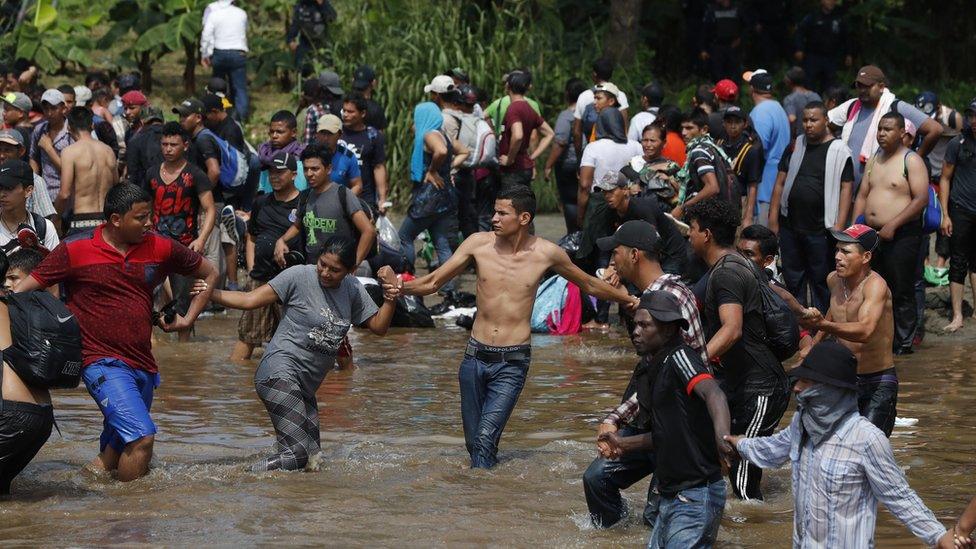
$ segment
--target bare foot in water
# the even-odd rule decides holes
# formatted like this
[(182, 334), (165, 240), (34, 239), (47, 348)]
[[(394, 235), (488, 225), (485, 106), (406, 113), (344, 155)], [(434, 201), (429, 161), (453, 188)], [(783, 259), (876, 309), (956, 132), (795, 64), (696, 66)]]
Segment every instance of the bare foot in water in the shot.
[(593, 320), (581, 326), (583, 330), (594, 331), (609, 331), (609, 325), (596, 322), (597, 321)]
[(961, 318), (957, 318), (943, 328), (943, 331), (949, 333), (953, 333), (962, 328), (963, 324), (963, 320)]

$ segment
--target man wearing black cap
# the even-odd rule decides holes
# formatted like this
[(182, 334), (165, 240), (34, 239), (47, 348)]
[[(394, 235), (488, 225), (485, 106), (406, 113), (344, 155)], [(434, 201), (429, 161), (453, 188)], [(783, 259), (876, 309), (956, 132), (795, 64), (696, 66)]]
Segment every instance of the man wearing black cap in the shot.
[[(245, 235), (245, 263), (250, 276), (250, 282), (245, 290), (250, 291), (268, 282), (283, 270), (274, 259), (275, 242), (291, 227), (299, 205), (299, 192), (295, 186), (298, 159), (295, 155), (284, 151), (280, 151), (272, 157), (269, 175), (272, 192), (260, 195), (255, 200)], [(246, 360), (251, 357), (254, 347), (268, 343), (281, 318), (281, 304), (275, 303), (262, 308), (244, 311), (238, 324), (238, 340), (231, 354), (231, 360)], [(300, 249), (300, 236), (286, 243), (291, 250)]]
[(365, 122), (367, 126), (373, 127), (380, 131), (385, 130), (388, 124), (383, 107), (373, 99), (377, 84), (377, 77), (373, 68), (368, 65), (359, 65), (355, 71), (352, 86), (353, 90), (363, 95), (367, 102)]
[(668, 291), (650, 291), (642, 297), (635, 314), (632, 341), (642, 361), (634, 373), (634, 382), (641, 410), (645, 412), (650, 433), (626, 437), (611, 432), (600, 435), (600, 441), (606, 443), (608, 455), (615, 458), (634, 452), (654, 452), (656, 487), (661, 499), (648, 547), (711, 547), (715, 542), (726, 499), (726, 485), (721, 473), (729, 464), (733, 451), (726, 439), (730, 428), (729, 410), (724, 394), (700, 354), (685, 344), (681, 334), (687, 327), (678, 299)]
[(723, 127), (725, 131), (725, 137), (718, 139), (717, 143), (722, 149), (730, 160), (732, 169), (738, 179), (739, 187), (746, 199), (743, 218), (743, 227), (752, 224), (752, 212), (756, 203), (759, 185), (762, 179), (764, 163), (764, 156), (762, 143), (748, 128), (748, 116), (740, 107), (733, 105), (725, 109), (723, 115)]
[[(797, 137), (792, 151), (787, 152), (782, 158), (772, 196), (768, 227), (779, 235), (785, 285), (801, 303), (815, 307), (823, 313), (829, 305), (829, 292), (825, 279), (832, 268), (833, 247), (828, 230), (842, 230), (846, 226), (851, 204), (853, 181), (853, 168), (850, 151), (842, 140), (835, 139), (828, 129), (826, 107), (822, 102), (810, 102), (801, 112), (804, 133)], [(807, 300), (807, 287), (812, 295), (812, 303)]]
[[(723, 375), (723, 388), (726, 392), (732, 415), (732, 432), (736, 434), (771, 434), (786, 410), (789, 400), (787, 380), (782, 365), (769, 346), (765, 328), (763, 298), (759, 284), (766, 282), (751, 262), (736, 252), (734, 244), (739, 218), (727, 202), (717, 198), (708, 198), (689, 207), (686, 214), (690, 227), (688, 235), (691, 246), (697, 256), (709, 266), (709, 270), (694, 287), (700, 305), (705, 331), (708, 336), (707, 353), (710, 359), (721, 365), (719, 370)], [(740, 463), (734, 466), (729, 476), (736, 497), (743, 499), (764, 499), (760, 488), (762, 471), (754, 466)]]
[(657, 119), (659, 110), (664, 100), (664, 92), (660, 85), (656, 82), (650, 82), (641, 89), (641, 103), (642, 111), (636, 114), (630, 122), (627, 135), (629, 140), (640, 142), (643, 130)]
[(53, 250), (59, 243), (58, 234), (52, 222), (27, 210), (27, 199), (33, 192), (34, 174), (27, 163), (17, 159), (9, 159), (0, 164), (0, 248), (8, 253), (19, 246), (18, 234), (26, 227), (37, 235), (40, 245), (49, 250)]
[(742, 74), (743, 80), (749, 83), (751, 96), (755, 106), (750, 112), (749, 116), (756, 134), (763, 145), (764, 163), (762, 179), (758, 188), (756, 214), (752, 211), (744, 212), (744, 217), (755, 215), (755, 223), (767, 226), (770, 200), (777, 175), (777, 168), (785, 150), (790, 145), (791, 137), (790, 123), (787, 114), (781, 105), (773, 96), (774, 81), (771, 74), (762, 68)]
[(793, 547), (831, 547), (862, 548), (873, 547), (878, 504), (882, 503), (926, 545), (947, 549), (953, 547), (952, 535), (935, 517), (909, 485), (901, 468), (895, 460), (890, 443), (879, 429), (858, 414), (857, 397), (856, 359), (848, 348), (838, 343), (826, 342), (814, 346), (800, 366), (790, 372), (796, 381), (792, 389), (797, 399), (797, 410), (789, 426), (775, 435), (756, 438), (730, 436), (725, 439), (735, 446), (742, 459), (762, 468), (778, 468), (790, 461), (792, 472), (792, 491), (794, 496)]
[(878, 151), (877, 129), (881, 116), (890, 112), (895, 112), (902, 115), (913, 123), (923, 138), (918, 148), (918, 153), (924, 157), (933, 149), (941, 134), (941, 126), (934, 120), (930, 119), (910, 103), (898, 100), (888, 88), (886, 76), (878, 66), (868, 65), (860, 68), (851, 87), (857, 91), (857, 97), (840, 104), (829, 111), (828, 116), (831, 125), (842, 129), (841, 137), (851, 150), (854, 159), (855, 183), (855, 195), (859, 187), (866, 163)]
[(838, 241), (835, 254), (836, 270), (828, 276), (827, 283), (831, 293), (830, 308), (825, 316), (811, 308), (804, 325), (819, 332), (813, 341), (818, 342), (831, 335), (851, 350), (857, 358), (858, 411), (887, 435), (891, 433), (895, 422), (898, 387), (898, 379), (894, 364), (891, 341), (894, 333), (892, 295), (884, 279), (872, 270), (871, 263), (880, 240), (876, 231), (865, 225), (855, 224), (842, 231), (831, 231), (832, 236)]

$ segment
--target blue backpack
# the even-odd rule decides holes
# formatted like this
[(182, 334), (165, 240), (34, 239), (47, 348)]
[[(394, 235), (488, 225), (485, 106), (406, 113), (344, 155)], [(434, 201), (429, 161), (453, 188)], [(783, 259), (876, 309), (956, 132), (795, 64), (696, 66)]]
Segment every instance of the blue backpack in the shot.
[(219, 182), (224, 188), (231, 189), (235, 189), (243, 185), (246, 181), (249, 169), (247, 160), (243, 153), (218, 136), (208, 129), (204, 129), (199, 133), (210, 136), (215, 142), (220, 150), (220, 169)]

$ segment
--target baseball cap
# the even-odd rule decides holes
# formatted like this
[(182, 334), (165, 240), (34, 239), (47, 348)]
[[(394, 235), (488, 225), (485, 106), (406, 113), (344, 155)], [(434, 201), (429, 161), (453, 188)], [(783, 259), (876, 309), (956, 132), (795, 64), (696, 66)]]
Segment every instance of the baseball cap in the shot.
[(742, 77), (743, 81), (747, 82), (756, 91), (767, 93), (772, 91), (774, 83), (772, 76), (764, 69), (759, 69), (743, 73)]
[(179, 106), (173, 108), (172, 112), (180, 115), (181, 116), (187, 116), (191, 114), (198, 114), (203, 115), (205, 111), (204, 105), (198, 98), (188, 98), (182, 102)]
[(80, 85), (74, 87), (76, 104), (78, 106), (87, 106), (88, 102), (92, 100), (92, 93), (91, 89), (86, 86)]
[(141, 84), (139, 75), (131, 73), (125, 74), (118, 77), (117, 82), (120, 91), (124, 93), (131, 90), (139, 89)]
[(456, 89), (453, 79), (449, 76), (445, 75), (436, 75), (429, 84), (424, 87), (424, 93), (433, 93), (444, 94), (452, 92)]
[(601, 91), (609, 94), (613, 96), (614, 98), (619, 100), (620, 92), (619, 88), (611, 82), (604, 82), (594, 86), (592, 91), (596, 92)]
[(18, 185), (33, 185), (33, 173), (29, 165), (24, 161), (17, 159), (11, 159), (0, 163), (0, 187), (5, 188), (12, 188)]
[(930, 117), (935, 116), (936, 106), (938, 103), (938, 97), (936, 93), (932, 91), (923, 91), (916, 96), (914, 103), (915, 106), (925, 114)]
[(272, 157), (271, 168), (273, 170), (282, 170), (286, 169), (295, 172), (297, 171), (297, 160), (295, 155), (284, 151), (280, 151)]
[(650, 82), (641, 89), (641, 96), (646, 97), (652, 106), (659, 105), (664, 101), (664, 92), (661, 86), (656, 82)]
[(219, 97), (224, 98), (229, 91), (228, 83), (223, 79), (219, 77), (211, 77), (206, 86), (206, 91)]
[(659, 236), (654, 226), (644, 220), (632, 220), (624, 223), (610, 236), (597, 239), (597, 246), (603, 251), (610, 251), (621, 245), (639, 249), (648, 252), (657, 252), (659, 248)]
[(964, 110), (964, 113), (976, 112), (976, 98), (973, 98), (968, 105)]
[(689, 324), (681, 312), (681, 306), (676, 296), (669, 292), (660, 290), (654, 290), (643, 294), (640, 299), (638, 309), (643, 309), (648, 311), (652, 318), (660, 322), (680, 322), (682, 325), (682, 329), (687, 329)]
[(223, 102), (222, 98), (215, 94), (211, 93), (204, 96), (201, 101), (204, 107), (205, 112), (209, 112), (213, 110), (223, 111), (224, 109)]
[(740, 107), (732, 105), (726, 108), (723, 114), (723, 119), (728, 118), (738, 118), (742, 120), (748, 120), (747, 114)]
[(336, 115), (328, 114), (319, 119), (317, 127), (317, 132), (323, 132), (323, 131), (335, 134), (341, 130), (341, 120)]
[(141, 91), (137, 90), (133, 90), (128, 92), (127, 92), (121, 96), (121, 101), (123, 105), (144, 105), (148, 103), (148, 99), (146, 97)]
[(63, 104), (65, 100), (63, 93), (56, 89), (47, 89), (43, 94), (41, 98), (41, 102), (44, 103), (45, 102), (51, 105), (58, 105)]
[(22, 111), (26, 113), (30, 111), (32, 107), (32, 102), (26, 94), (19, 92), (8, 92), (2, 96), (2, 101), (10, 105), (15, 109)]
[(838, 242), (853, 243), (860, 244), (866, 251), (873, 251), (879, 243), (880, 239), (876, 231), (871, 227), (861, 224), (855, 224), (842, 231), (831, 230), (831, 234)]
[(322, 87), (326, 88), (332, 93), (336, 95), (342, 95), (344, 94), (338, 74), (333, 71), (322, 71), (319, 75), (319, 81)]
[(879, 67), (872, 65), (867, 65), (860, 68), (854, 81), (851, 85), (852, 88), (859, 84), (869, 86), (878, 83), (886, 81), (885, 75)]
[(716, 98), (721, 101), (730, 102), (735, 100), (738, 94), (739, 89), (736, 83), (729, 79), (722, 79), (717, 82), (711, 91), (715, 94)]
[(802, 363), (789, 372), (790, 377), (794, 379), (803, 378), (851, 390), (857, 390), (857, 359), (847, 347), (837, 341), (824, 341), (812, 347), (809, 353)]
[(143, 122), (149, 122), (153, 120), (157, 120), (161, 122), (165, 122), (163, 111), (159, 107), (147, 105), (141, 110), (140, 117)]
[(629, 186), (631, 182), (625, 175), (619, 172), (607, 172), (597, 181), (592, 184), (593, 189), (605, 191), (611, 191), (615, 189)]
[(23, 147), (25, 146), (23, 135), (19, 131), (12, 129), (8, 129), (0, 131), (0, 142)]
[(376, 74), (373, 68), (368, 65), (359, 65), (354, 72), (354, 79), (352, 83), (352, 87), (357, 90), (362, 90), (367, 88), (376, 78)]

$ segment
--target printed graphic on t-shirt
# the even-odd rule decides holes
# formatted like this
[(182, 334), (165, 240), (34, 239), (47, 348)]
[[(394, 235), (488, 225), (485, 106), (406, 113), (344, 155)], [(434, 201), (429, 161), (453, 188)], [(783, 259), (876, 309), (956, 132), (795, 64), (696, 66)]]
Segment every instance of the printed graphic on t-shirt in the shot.
[(324, 319), (323, 323), (311, 329), (308, 333), (308, 337), (310, 341), (309, 349), (313, 351), (331, 355), (335, 355), (341, 342), (350, 328), (351, 324), (338, 316), (330, 308), (324, 307), (319, 311)]
[(337, 227), (337, 219), (331, 218), (317, 217), (312, 210), (308, 210), (303, 219), (303, 223), (306, 228), (307, 238), (307, 244), (311, 246), (318, 244), (319, 242), (316, 236), (316, 231), (320, 231), (324, 233), (335, 234)]

